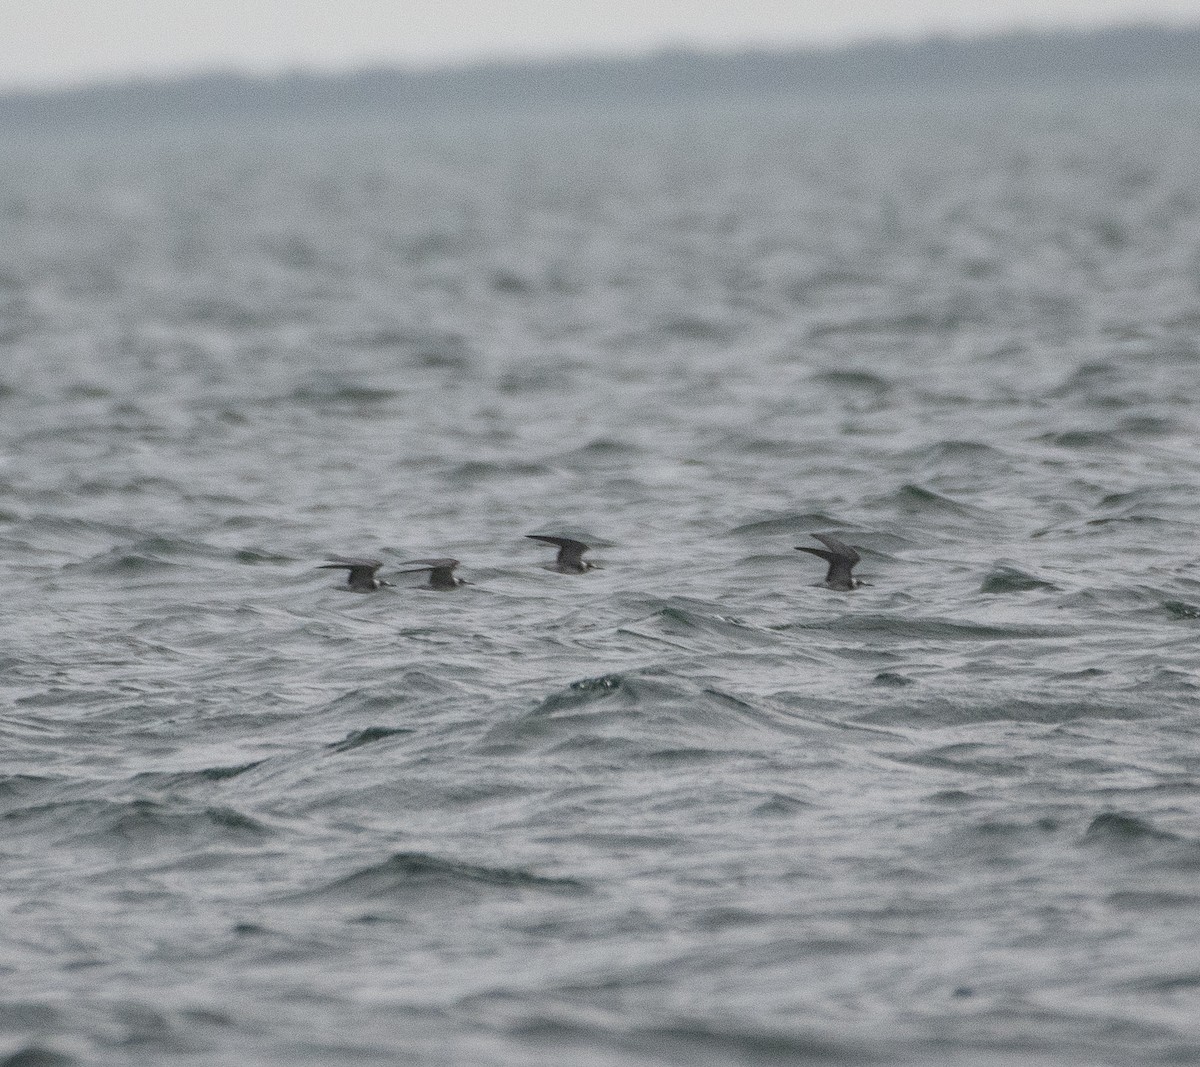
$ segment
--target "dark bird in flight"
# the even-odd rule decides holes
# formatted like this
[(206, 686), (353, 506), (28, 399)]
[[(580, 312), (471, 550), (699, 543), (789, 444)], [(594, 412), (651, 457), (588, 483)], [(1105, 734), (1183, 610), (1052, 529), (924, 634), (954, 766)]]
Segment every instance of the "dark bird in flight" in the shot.
[(859, 587), (864, 583), (852, 577), (852, 569), (861, 559), (857, 550), (834, 537), (823, 534), (812, 534), (811, 536), (825, 545), (825, 549), (803, 546), (796, 546), (797, 550), (804, 551), (820, 557), (828, 562), (829, 566), (824, 583), (826, 587), (839, 591), (848, 591)]
[(375, 577), (375, 573), (382, 565), (381, 561), (373, 559), (353, 558), (331, 555), (326, 563), (319, 565), (319, 569), (348, 569), (347, 588), (356, 592), (371, 592), (391, 584)]
[(404, 569), (399, 573), (410, 573), (426, 570), (430, 571), (430, 578), (426, 588), (441, 591), (453, 590), (462, 585), (466, 584), (463, 580), (453, 577), (453, 570), (459, 566), (459, 561), (451, 558), (432, 558), (407, 561), (400, 566)]
[(582, 559), (583, 554), (590, 547), (586, 544), (574, 539), (548, 535), (531, 534), (526, 537), (556, 546), (559, 550), (553, 567), (563, 573), (580, 574), (594, 568), (595, 564)]

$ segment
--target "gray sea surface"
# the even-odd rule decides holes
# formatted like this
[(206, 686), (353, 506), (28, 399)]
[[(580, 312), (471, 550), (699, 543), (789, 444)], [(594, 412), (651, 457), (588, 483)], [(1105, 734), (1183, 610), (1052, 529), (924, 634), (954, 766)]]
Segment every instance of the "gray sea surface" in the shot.
[[(1060, 1065), (1200, 1064), (1200, 86), (1117, 85), (1057, 90), (685, 102), (649, 107), (13, 133), (0, 140), (0, 897), (0, 1063), (14, 1067), (135, 1064), (698, 1065), (834, 1064)], [(860, 591), (826, 590), (812, 532), (832, 532), (862, 548)], [(595, 542), (596, 571), (563, 576), (528, 533), (568, 531)], [(355, 595), (320, 564), (328, 553), (377, 556), (395, 588)], [(471, 585), (440, 594), (395, 571), (408, 558), (450, 555)]]

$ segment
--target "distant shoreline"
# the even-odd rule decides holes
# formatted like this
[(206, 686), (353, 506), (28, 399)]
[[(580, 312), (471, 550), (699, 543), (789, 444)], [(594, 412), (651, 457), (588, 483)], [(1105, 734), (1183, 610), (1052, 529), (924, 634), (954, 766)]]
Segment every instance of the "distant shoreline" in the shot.
[(838, 46), (727, 51), (669, 49), (643, 55), (479, 62), (419, 70), (396, 66), (363, 68), (345, 73), (289, 72), (270, 76), (218, 71), (158, 79), (140, 78), (66, 88), (0, 91), (0, 123), (26, 125), (262, 115), (282, 116), (318, 113), (356, 113), (546, 107), (576, 102), (617, 103), (644, 100), (807, 91), (885, 91), (926, 87), (994, 87), (1159, 78), (1200, 80), (1200, 25), (1178, 26), (1145, 23), (1120, 25), (1094, 30), (1027, 30), (972, 37), (933, 36), (911, 41), (880, 39)]

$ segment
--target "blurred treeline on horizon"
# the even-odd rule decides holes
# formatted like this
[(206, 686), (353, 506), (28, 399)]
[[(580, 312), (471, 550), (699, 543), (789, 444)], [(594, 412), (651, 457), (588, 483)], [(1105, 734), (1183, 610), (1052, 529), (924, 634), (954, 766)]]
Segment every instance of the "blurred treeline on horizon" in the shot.
[(1200, 25), (1176, 27), (1146, 24), (1090, 30), (1016, 31), (977, 37), (934, 36), (912, 41), (878, 39), (836, 47), (707, 51), (676, 48), (640, 55), (481, 62), (423, 70), (378, 65), (337, 73), (296, 70), (269, 76), (222, 70), (160, 78), (138, 78), (55, 89), (0, 92), (0, 123), (31, 126), (232, 116), (488, 109), (499, 107), (546, 107), (576, 103), (617, 103), (699, 96), (750, 96), (796, 92), (866, 92), (928, 87), (969, 88), (1133, 79), (1191, 79), (1200, 76)]

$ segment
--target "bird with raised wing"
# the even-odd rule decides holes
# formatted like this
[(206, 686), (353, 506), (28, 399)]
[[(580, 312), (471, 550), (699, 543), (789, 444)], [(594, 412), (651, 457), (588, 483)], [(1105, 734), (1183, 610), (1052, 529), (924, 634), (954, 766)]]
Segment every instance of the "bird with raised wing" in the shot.
[(452, 572), (459, 566), (459, 561), (451, 558), (432, 558), (406, 561), (400, 565), (400, 573), (412, 573), (428, 570), (431, 576), (425, 588), (441, 591), (453, 590), (467, 583), (463, 580), (454, 577)]
[(591, 547), (583, 542), (570, 538), (538, 534), (530, 534), (525, 537), (556, 546), (559, 550), (553, 568), (563, 573), (579, 574), (595, 568), (595, 564), (582, 558), (583, 554)]
[(837, 591), (850, 591), (863, 585), (861, 581), (852, 577), (852, 569), (861, 559), (858, 551), (853, 547), (832, 536), (823, 534), (810, 535), (827, 547), (823, 549), (806, 546), (795, 546), (797, 550), (804, 551), (820, 557), (828, 562), (829, 566), (824, 582), (824, 586)]
[(383, 563), (377, 559), (356, 558), (331, 555), (326, 563), (319, 565), (318, 569), (346, 569), (348, 573), (346, 588), (356, 592), (371, 592), (391, 584), (378, 578), (374, 575)]

